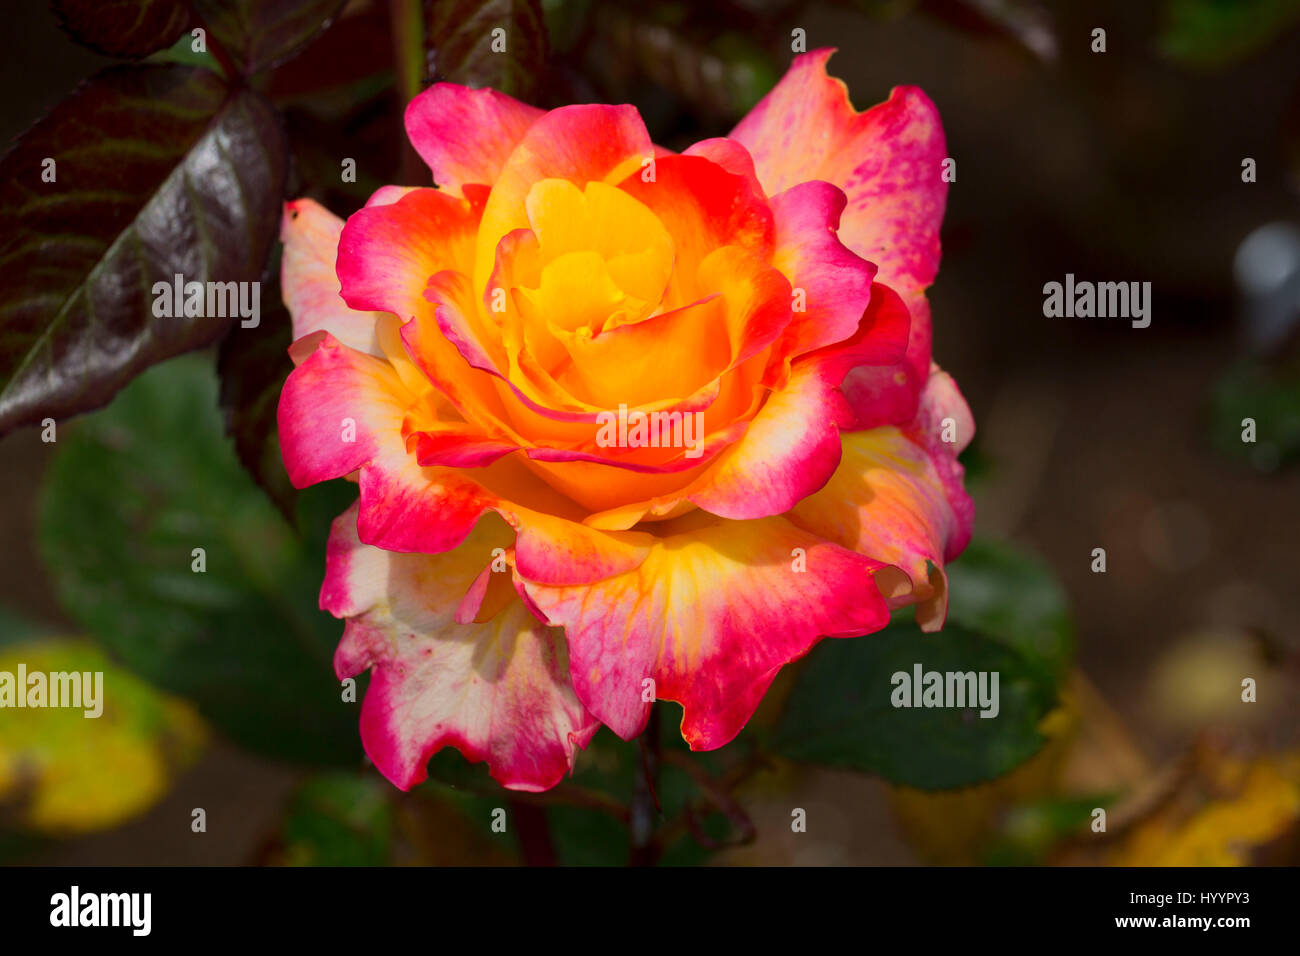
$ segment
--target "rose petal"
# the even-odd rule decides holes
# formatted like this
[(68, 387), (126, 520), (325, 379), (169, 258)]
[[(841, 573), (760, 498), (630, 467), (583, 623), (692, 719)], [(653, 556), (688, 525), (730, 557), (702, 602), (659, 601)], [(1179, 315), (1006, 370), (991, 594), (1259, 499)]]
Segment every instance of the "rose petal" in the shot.
[(904, 298), (910, 314), (910, 326), (906, 351), (902, 361), (891, 367), (861, 367), (850, 370), (842, 385), (842, 392), (853, 409), (856, 420), (854, 429), (864, 429), (887, 425), (905, 425), (917, 415), (921, 393), (926, 385), (931, 364), (931, 327), (930, 308), (924, 293), (916, 292)]
[(848, 197), (838, 235), (849, 248), (878, 266), (878, 278), (905, 295), (931, 284), (936, 274), (940, 257), (939, 233), (948, 187), (942, 176), (942, 164), (947, 155), (941, 122), (933, 103), (916, 87), (894, 87), (888, 100), (860, 114), (852, 107), (844, 83), (827, 75), (826, 63), (834, 50), (822, 49), (797, 57), (782, 80), (741, 121), (731, 135), (750, 149), (759, 178), (770, 196), (809, 180), (824, 180), (841, 188)]
[[(925, 631), (942, 628), (947, 606), (945, 563), (955, 558), (968, 543), (974, 518), (973, 504), (962, 486), (963, 469), (955, 457), (974, 432), (969, 410), (948, 375), (937, 371), (929, 379), (916, 420), (906, 428), (886, 427), (844, 434), (841, 464), (824, 488), (797, 504), (788, 517), (797, 525), (873, 559), (899, 567), (913, 579), (912, 595), (896, 604), (917, 603), (917, 620)], [(944, 420), (952, 418), (957, 442), (942, 441)]]
[(854, 415), (837, 388), (850, 367), (865, 364), (891, 364), (902, 355), (909, 317), (897, 294), (879, 283), (873, 285), (869, 305), (852, 339), (803, 356), (793, 364), (786, 381), (773, 389), (745, 429), (706, 472), (682, 489), (633, 506), (611, 507), (593, 518), (597, 527), (621, 528), (648, 513), (664, 515), (686, 500), (715, 515), (740, 521), (782, 514), (826, 483), (840, 462), (840, 431), (854, 425)]
[(776, 350), (788, 360), (805, 353), (852, 338), (868, 305), (876, 266), (847, 249), (836, 234), (846, 200), (842, 191), (829, 183), (813, 180), (793, 187), (772, 198), (777, 234), (773, 264), (788, 277), (797, 294), (802, 293), (804, 310), (796, 311)]
[(558, 587), (531, 581), (521, 568), (524, 589), (551, 623), (564, 626), (570, 649), (572, 682), (578, 697), (598, 718), (626, 740), (643, 729), (650, 707), (645, 697), (678, 701), (683, 707), (682, 735), (694, 750), (714, 749), (727, 743), (742, 729), (781, 666), (804, 655), (822, 636), (860, 635), (879, 629), (888, 619), (888, 610), (873, 577), (880, 565), (805, 533), (780, 517), (750, 522), (720, 522), (654, 538), (644, 559), (632, 570), (585, 585)]
[(461, 195), (463, 184), (493, 185), (512, 150), (543, 112), (492, 89), (472, 89), (452, 83), (438, 83), (421, 92), (408, 104), (405, 115), (405, 126), (412, 145), (430, 168), (437, 186), (453, 195)]
[(350, 217), (339, 236), (337, 269), (344, 300), (354, 308), (392, 312), (406, 322), (416, 314), (430, 276), (445, 270), (472, 273), (475, 235), (482, 207), (470, 200), (454, 198), (434, 189), (414, 189), (393, 203), (365, 207)]
[(426, 779), (428, 758), (445, 746), (455, 746), (470, 762), (487, 761), (492, 777), (509, 789), (540, 791), (552, 787), (571, 770), (576, 749), (585, 746), (599, 726), (578, 702), (567, 678), (567, 652), (562, 633), (541, 625), (517, 599), (486, 623), (459, 624), (454, 620), (461, 598), (482, 566), (491, 561), (491, 548), (508, 544), (509, 530), (501, 521), (485, 522), (457, 550), (440, 555), (396, 554), (362, 544), (356, 533), (356, 506), (335, 521), (329, 545), (327, 576), (322, 590), (321, 607), (349, 621), (334, 660), (339, 679), (373, 670), (361, 711), (361, 735), (367, 753), (382, 774), (404, 791)]
[(745, 176), (730, 172), (712, 160), (699, 155), (680, 155), (657, 159), (654, 179), (648, 181), (638, 172), (621, 181), (621, 187), (656, 214), (672, 238), (676, 254), (673, 276), (664, 303), (667, 308), (693, 302), (713, 291), (702, 283), (696, 272), (710, 254), (724, 246), (740, 246), (764, 262), (771, 260), (775, 234), (774, 216), (767, 201)]
[(340, 295), (340, 285), (335, 269), (339, 237), (344, 225), (342, 220), (311, 199), (300, 199), (284, 205), (280, 234), (284, 247), (281, 270), (282, 295), (292, 320), (294, 341), (323, 330), (327, 331), (340, 341), (360, 351), (375, 355), (382, 354), (376, 336), (377, 312), (351, 309)]
[(493, 267), (496, 244), (509, 232), (529, 225), (525, 201), (534, 184), (546, 179), (565, 179), (582, 188), (591, 181), (618, 182), (653, 155), (652, 143), (635, 107), (603, 105), (569, 105), (546, 113), (535, 121), (515, 146), (492, 185), (479, 230), (474, 285), (476, 289), (486, 289)]
[(746, 116), (731, 134), (752, 153), (759, 178), (770, 195), (809, 180), (824, 180), (841, 188), (848, 198), (837, 235), (848, 248), (878, 266), (877, 279), (899, 291), (913, 316), (907, 356), (898, 369), (857, 369), (847, 376), (843, 390), (857, 413), (859, 429), (908, 422), (913, 416), (931, 364), (930, 312), (922, 291), (935, 279), (940, 259), (939, 233), (948, 191), (941, 170), (947, 152), (941, 122), (933, 103), (917, 87), (895, 87), (887, 101), (860, 113), (852, 108), (845, 84), (827, 74), (825, 65), (834, 50), (822, 49), (797, 57), (778, 85)]
[(282, 453), (291, 482), (299, 487), (360, 472), (361, 505), (360, 524), (365, 542), (394, 550), (442, 552), (460, 543), (495, 497), (454, 470), (422, 468), (405, 451), (403, 422), (418, 402), (389, 363), (348, 348), (327, 334), (315, 352), (290, 374), (281, 395), (277, 417)]

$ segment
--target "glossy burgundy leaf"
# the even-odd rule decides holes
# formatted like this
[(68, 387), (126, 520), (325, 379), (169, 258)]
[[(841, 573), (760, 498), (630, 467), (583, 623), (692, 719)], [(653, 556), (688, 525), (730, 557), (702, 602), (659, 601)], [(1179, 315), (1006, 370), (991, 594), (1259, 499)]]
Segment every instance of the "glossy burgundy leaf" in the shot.
[(267, 96), (279, 106), (287, 102), (302, 102), (310, 105), (325, 92), (333, 92), (376, 77), (383, 77), (385, 88), (392, 89), (393, 49), (390, 33), (390, 18), (387, 4), (374, 4), (357, 12), (342, 14), (333, 26), (302, 52), (271, 73), (266, 88)]
[(159, 360), (217, 341), (235, 317), (154, 317), (153, 285), (181, 274), (185, 281), (258, 281), (278, 225), (286, 167), (286, 140), (275, 113), (256, 93), (230, 90), (213, 71), (176, 65), (118, 66), (92, 77), (23, 136), (0, 161), (0, 433), (48, 417), (56, 418), (103, 405), (132, 377)]
[(547, 32), (539, 0), (425, 0), (426, 44), (426, 66), (429, 79), (454, 82), (473, 87), (491, 87), (519, 98), (529, 99), (545, 69), (547, 56)]
[(264, 71), (289, 59), (329, 27), (345, 5), (346, 0), (190, 0), (194, 8), (214, 39), (225, 50), (244, 73), (250, 75)]
[(171, 46), (190, 24), (191, 12), (188, 4), (180, 0), (51, 0), (50, 5), (61, 27), (77, 42), (105, 55), (132, 58), (140, 58)]
[(220, 402), (224, 415), (226, 435), (232, 437), (239, 460), (291, 523), (294, 519), (294, 504), (297, 495), (283, 466), (278, 438), (276, 415), (280, 392), (294, 366), (287, 352), (292, 339), (291, 319), (283, 303), (278, 278), (263, 286), (261, 323), (255, 329), (234, 324), (220, 344), (217, 369), (220, 380)]

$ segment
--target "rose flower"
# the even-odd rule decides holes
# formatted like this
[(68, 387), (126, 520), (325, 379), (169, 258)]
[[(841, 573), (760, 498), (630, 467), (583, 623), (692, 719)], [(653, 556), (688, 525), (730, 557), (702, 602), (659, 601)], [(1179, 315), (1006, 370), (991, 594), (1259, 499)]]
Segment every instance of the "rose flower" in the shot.
[(409, 103), (405, 125), (437, 188), (382, 187), (346, 224), (309, 199), (286, 206), (282, 281), (296, 339), (277, 417), (284, 461), (296, 487), (348, 475), (359, 484), (359, 501), (333, 523), (320, 607), (347, 621), (334, 663), (341, 678), (372, 670), (361, 714), (361, 738), (376, 767), (402, 789), (423, 781), (431, 753), (450, 744), (511, 789), (542, 790), (561, 780), (602, 722), (626, 740), (642, 731), (655, 698), (681, 703), (683, 738), (696, 750), (722, 747), (743, 728), (778, 671), (825, 637), (862, 636), (886, 625), (891, 609), (913, 604), (923, 629), (938, 630), (946, 614), (945, 564), (966, 546), (973, 517), (956, 456), (974, 432), (969, 411), (951, 379), (931, 364), (931, 320), (924, 290), (936, 275), (944, 198), (944, 137), (935, 107), (917, 88), (895, 88), (888, 101), (860, 114), (825, 68), (830, 50), (804, 55), (728, 137), (702, 141), (678, 155), (654, 145), (633, 106), (577, 104), (545, 113), (492, 90), (436, 84)]

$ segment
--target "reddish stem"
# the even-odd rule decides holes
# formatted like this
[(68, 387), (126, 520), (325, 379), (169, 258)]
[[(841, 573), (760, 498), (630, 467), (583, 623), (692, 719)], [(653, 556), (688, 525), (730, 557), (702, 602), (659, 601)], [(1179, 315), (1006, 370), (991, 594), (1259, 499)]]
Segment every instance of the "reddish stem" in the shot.
[(533, 867), (552, 867), (558, 864), (545, 809), (533, 803), (510, 800), (511, 817), (517, 830), (519, 843), (526, 865)]
[(662, 814), (656, 791), (656, 784), (661, 754), (658, 710), (652, 706), (648, 722), (640, 740), (641, 760), (637, 769), (637, 775), (629, 815), (629, 866), (653, 866), (657, 861), (661, 850), (654, 836), (659, 818)]

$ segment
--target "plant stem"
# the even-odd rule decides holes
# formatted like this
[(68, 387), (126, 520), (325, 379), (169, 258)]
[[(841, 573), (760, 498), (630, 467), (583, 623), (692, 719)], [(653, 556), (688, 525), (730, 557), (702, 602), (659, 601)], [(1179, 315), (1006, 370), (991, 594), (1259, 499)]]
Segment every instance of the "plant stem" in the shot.
[[(704, 800), (691, 800), (679, 815), (661, 826), (655, 837), (660, 849), (668, 847), (677, 839), (689, 831), (700, 844), (712, 848), (751, 842), (757, 836), (753, 823), (743, 809), (731, 795), (734, 790), (754, 775), (770, 767), (770, 761), (762, 752), (755, 750), (745, 760), (717, 779), (711, 777), (685, 754), (667, 752), (664, 756), (665, 762), (679, 766), (692, 776), (704, 795)], [(698, 816), (708, 812), (710, 806), (726, 815), (737, 832), (736, 836), (720, 843), (710, 840), (701, 833), (696, 833)]]
[[(397, 92), (403, 109), (421, 90), (424, 73), (424, 23), (420, 0), (389, 0), (389, 8)], [(428, 185), (428, 174), (407, 138), (403, 127), (399, 127), (400, 181), (405, 185)]]
[(526, 865), (532, 867), (552, 867), (558, 864), (545, 809), (534, 803), (515, 800), (510, 800), (510, 813), (518, 832), (520, 848)]
[(629, 866), (652, 866), (658, 860), (659, 846), (654, 838), (659, 811), (656, 785), (661, 752), (660, 747), (659, 712), (653, 705), (646, 728), (640, 739), (641, 760), (637, 767), (635, 786), (629, 814)]

